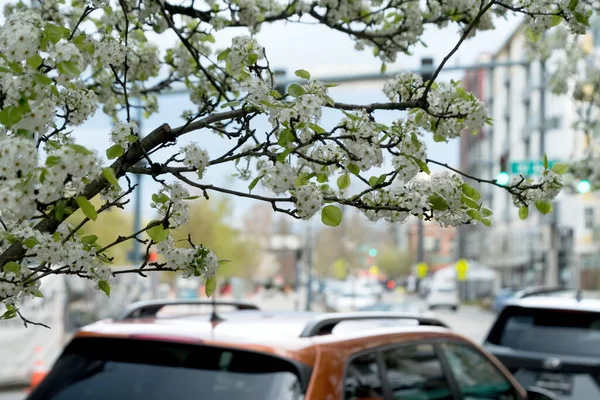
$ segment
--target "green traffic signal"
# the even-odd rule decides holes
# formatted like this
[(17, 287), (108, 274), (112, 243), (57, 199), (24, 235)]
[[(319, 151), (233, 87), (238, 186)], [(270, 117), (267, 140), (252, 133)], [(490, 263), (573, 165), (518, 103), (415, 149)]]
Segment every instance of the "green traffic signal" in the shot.
[(499, 173), (496, 179), (496, 183), (497, 183), (504, 186), (508, 184), (510, 180), (510, 177), (508, 173), (503, 171)]
[(577, 191), (582, 194), (589, 192), (591, 189), (591, 185), (589, 181), (587, 180), (582, 180), (578, 182), (577, 187)]
[(378, 253), (378, 250), (374, 248), (371, 248), (368, 253), (370, 257), (376, 257)]

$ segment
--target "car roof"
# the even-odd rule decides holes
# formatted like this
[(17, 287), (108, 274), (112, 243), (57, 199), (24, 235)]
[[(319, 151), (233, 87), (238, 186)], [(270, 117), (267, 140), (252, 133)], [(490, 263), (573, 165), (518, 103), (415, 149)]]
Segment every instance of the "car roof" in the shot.
[(600, 299), (596, 298), (589, 298), (583, 297), (578, 299), (574, 293), (565, 291), (565, 292), (543, 295), (536, 295), (534, 296), (507, 300), (505, 304), (506, 307), (513, 306), (544, 309), (579, 311), (600, 312)]
[[(75, 337), (111, 337), (154, 340), (162, 340), (229, 347), (258, 351), (286, 357), (310, 364), (314, 363), (316, 355), (316, 346), (326, 346), (345, 341), (362, 340), (366, 343), (370, 343), (372, 339), (384, 335), (395, 335), (394, 343), (401, 342), (403, 337), (411, 341), (415, 335), (432, 335), (457, 336), (444, 327), (412, 325), (369, 327), (357, 329), (350, 328), (339, 333), (305, 337), (301, 337), (306, 327), (320, 317), (335, 315), (335, 313), (293, 312), (271, 312), (255, 310), (246, 310), (220, 313), (220, 321), (212, 322), (210, 314), (203, 314), (118, 320), (109, 319), (96, 322), (79, 330)], [(353, 323), (358, 321), (347, 321)]]

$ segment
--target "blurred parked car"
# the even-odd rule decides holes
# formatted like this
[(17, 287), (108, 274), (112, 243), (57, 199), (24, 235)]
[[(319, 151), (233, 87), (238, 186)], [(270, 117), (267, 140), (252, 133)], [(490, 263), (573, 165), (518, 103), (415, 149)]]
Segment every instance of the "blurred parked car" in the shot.
[(439, 307), (444, 307), (452, 309), (454, 312), (458, 309), (460, 301), (459, 297), (458, 288), (454, 282), (440, 281), (436, 281), (434, 280), (431, 285), (431, 288), (427, 297), (426, 302), (429, 309), (432, 310)]
[(498, 292), (494, 298), (494, 300), (492, 306), (492, 310), (497, 313), (501, 311), (505, 304), (508, 299), (513, 297), (515, 295), (515, 291), (509, 288), (503, 288)]
[(499, 358), (523, 385), (533, 385), (553, 391), (559, 399), (572, 400), (600, 399), (600, 300), (589, 294), (566, 290), (555, 290), (541, 289), (540, 293), (531, 290), (520, 298), (509, 299), (491, 329), (485, 342), (486, 349)]
[(398, 312), (419, 314), (423, 315), (426, 311), (424, 307), (420, 303), (414, 302), (402, 302), (400, 303), (377, 303), (377, 304), (361, 308), (357, 311), (383, 312)]
[[(118, 318), (89, 325), (76, 334), (41, 384), (28, 396), (28, 400), (153, 400), (162, 399), (185, 400), (306, 400), (341, 399), (345, 400), (438, 399), (460, 400), (473, 399), (549, 400), (533, 387), (528, 393), (495, 358), (467, 339), (450, 331), (439, 320), (394, 313), (317, 313), (263, 312), (247, 304), (226, 303), (238, 310), (219, 312), (224, 303), (215, 301), (213, 312), (164, 317), (158, 316), (163, 308), (178, 305), (171, 302), (147, 302), (134, 305)], [(187, 308), (199, 302), (182, 301)], [(342, 329), (345, 323), (352, 325), (352, 329)], [(359, 329), (363, 320), (367, 329)]]

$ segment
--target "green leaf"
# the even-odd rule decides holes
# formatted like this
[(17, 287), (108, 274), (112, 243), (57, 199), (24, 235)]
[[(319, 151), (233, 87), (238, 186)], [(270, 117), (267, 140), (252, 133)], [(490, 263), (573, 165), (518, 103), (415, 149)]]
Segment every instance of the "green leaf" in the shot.
[(240, 101), (235, 100), (237, 101), (233, 101), (227, 102), (225, 103), (220, 106), (221, 109), (229, 107), (236, 107), (240, 105)]
[(58, 43), (63, 37), (64, 35), (64, 30), (63, 28), (53, 24), (47, 23), (44, 30), (45, 35), (48, 40), (54, 44)]
[(308, 80), (312, 77), (311, 76), (309, 72), (303, 69), (299, 69), (295, 71), (295, 75), (301, 78)]
[[(14, 318), (18, 315), (17, 313), (17, 309), (12, 309), (7, 311), (0, 316), (0, 320), (6, 320)], [(7, 307), (8, 309), (8, 306)]]
[(554, 27), (560, 25), (564, 19), (563, 18), (562, 16), (558, 15), (554, 15), (551, 20), (551, 26)]
[(492, 215), (493, 215), (493, 213), (491, 209), (485, 207), (481, 209), (481, 212), (484, 217), (488, 217)]
[(98, 281), (98, 285), (99, 289), (103, 291), (106, 295), (108, 297), (110, 297), (110, 292), (111, 290), (110, 285), (107, 281), (103, 280)]
[(0, 123), (8, 127), (12, 126), (19, 122), (22, 118), (23, 114), (23, 108), (16, 106), (9, 106), (0, 111)]
[(574, 11), (579, 3), (580, 0), (571, 0), (568, 5), (569, 10), (572, 12)]
[(319, 183), (323, 183), (328, 182), (328, 177), (327, 175), (323, 173), (319, 173), (318, 175), (317, 173), (317, 182)]
[(70, 61), (65, 61), (58, 63), (57, 67), (60, 73), (64, 75), (67, 75), (73, 77), (78, 77), (80, 76), (82, 71), (80, 70), (78, 65), (76, 62)]
[(551, 212), (552, 212), (553, 208), (552, 203), (547, 201), (537, 200), (535, 204), (539, 212), (545, 215)]
[(482, 219), (481, 220), (481, 221), (486, 227), (490, 227), (492, 223), (490, 219), (484, 218)]
[(522, 220), (526, 220), (528, 216), (529, 212), (529, 208), (526, 206), (522, 206), (519, 210), (519, 218)]
[(46, 166), (51, 167), (58, 164), (60, 161), (61, 160), (60, 157), (56, 156), (48, 156), (45, 163)]
[(467, 184), (462, 185), (462, 192), (467, 196), (477, 201), (481, 200), (481, 194), (475, 189)]
[(219, 266), (227, 264), (232, 262), (232, 260), (224, 259), (220, 259), (219, 258), (218, 263)]
[(321, 220), (325, 225), (333, 227), (340, 225), (342, 218), (342, 212), (340, 208), (334, 205), (328, 205), (323, 208), (321, 214)]
[(124, 154), (124, 150), (122, 146), (118, 144), (115, 144), (106, 150), (106, 155), (109, 160), (117, 158), (123, 155)]
[(95, 208), (87, 198), (83, 196), (78, 196), (76, 199), (77, 204), (78, 204), (85, 216), (92, 220), (96, 220), (98, 216), (97, 212)]
[(295, 139), (294, 135), (290, 129), (283, 129), (279, 136), (278, 140), (278, 144), (283, 147), (286, 147), (289, 143), (294, 143)]
[(3, 271), (7, 273), (13, 273), (17, 274), (20, 273), (21, 269), (21, 265), (19, 263), (15, 262), (7, 262), (3, 267)]
[(323, 129), (323, 128), (316, 124), (312, 123), (310, 123), (309, 126), (316, 134), (323, 134), (327, 132)]
[(52, 79), (45, 75), (40, 73), (38, 73), (33, 75), (33, 78), (35, 82), (43, 85), (48, 85), (52, 84)]
[(253, 53), (248, 56), (248, 64), (250, 65), (254, 65), (258, 60), (259, 56), (257, 54)]
[(73, 149), (76, 153), (81, 154), (87, 155), (91, 155), (94, 153), (93, 152), (84, 146), (77, 144), (70, 144), (69, 147)]
[(254, 189), (260, 180), (262, 179), (264, 175), (261, 175), (257, 177), (249, 184), (248, 188), (250, 192)]
[(445, 137), (441, 135), (436, 133), (433, 137), (434, 141), (435, 142), (437, 143), (446, 142), (446, 138)]
[(461, 197), (462, 202), (470, 208), (475, 209), (476, 209), (479, 207), (479, 203), (467, 196), (463, 194)]
[(375, 176), (371, 176), (368, 181), (370, 186), (373, 187), (377, 186), (379, 179), (379, 177)]
[(436, 193), (437, 194), (432, 194), (428, 199), (433, 209), (439, 211), (443, 211), (447, 210), (449, 206), (445, 198), (442, 196)]
[(209, 297), (215, 292), (217, 284), (216, 277), (212, 277), (207, 279), (205, 285), (205, 293), (207, 297)]
[(222, 61), (226, 59), (228, 56), (231, 50), (230, 48), (229, 48), (225, 50), (218, 55), (217, 58), (218, 61)]
[(360, 173), (360, 168), (356, 165), (352, 163), (351, 163), (347, 165), (348, 172), (349, 171), (355, 175), (359, 175)]
[(289, 147), (291, 148), (288, 148), (280, 154), (278, 155), (276, 160), (283, 163), (290, 153), (291, 154), (294, 149), (292, 148), (294, 147)]
[(169, 230), (164, 228), (161, 223), (157, 225), (153, 226), (146, 231), (149, 237), (156, 243), (160, 243), (168, 238), (169, 234)]
[(81, 237), (81, 242), (86, 245), (93, 245), (98, 239), (99, 238), (95, 235), (89, 235), (82, 238)]
[(26, 247), (30, 249), (40, 243), (33, 237), (31, 237), (24, 240), (23, 243)]
[(297, 84), (291, 84), (288, 88), (288, 94), (289, 94), (294, 97), (299, 97), (305, 94), (306, 93), (305, 89), (301, 86)]
[(575, 13), (574, 15), (577, 22), (578, 22), (586, 26), (589, 26), (590, 24), (589, 19), (589, 15), (581, 13)]
[(558, 174), (563, 175), (567, 173), (569, 168), (568, 169), (568, 165), (563, 163), (557, 163), (552, 166), (552, 171), (553, 171)]
[(541, 34), (534, 32), (532, 29), (528, 28), (527, 28), (526, 32), (526, 36), (531, 42), (536, 43), (541, 39)]
[(385, 74), (385, 73), (387, 70), (387, 64), (383, 63), (382, 62), (380, 69), (380, 74)]
[(548, 169), (549, 167), (549, 163), (547, 157), (546, 153), (545, 155), (544, 153), (543, 160), (543, 164), (545, 169)]
[(337, 181), (337, 185), (340, 190), (341, 190), (345, 189), (349, 187), (351, 182), (350, 180), (350, 176), (347, 174), (345, 174), (338, 177)]
[(37, 53), (32, 56), (28, 58), (26, 62), (27, 64), (28, 65), (33, 68), (38, 68), (43, 62), (43, 58)]
[(34, 289), (31, 293), (34, 297), (40, 298), (44, 298), (44, 296), (42, 292), (38, 289)]
[(158, 194), (156, 193), (151, 196), (153, 202), (163, 204), (169, 201), (169, 197), (168, 195), (164, 193), (162, 193)]
[(421, 171), (427, 173), (425, 174), (429, 174), (431, 173), (429, 168), (426, 162), (423, 161), (418, 158), (417, 158), (413, 156), (410, 157), (414, 160), (421, 170)]
[(472, 209), (471, 209), (466, 212), (467, 214), (468, 215), (475, 220), (479, 221), (483, 220), (482, 219), (481, 213), (478, 210)]
[(118, 180), (115, 174), (113, 169), (109, 167), (102, 169), (102, 174), (107, 181), (117, 189), (120, 190), (120, 186), (118, 182)]

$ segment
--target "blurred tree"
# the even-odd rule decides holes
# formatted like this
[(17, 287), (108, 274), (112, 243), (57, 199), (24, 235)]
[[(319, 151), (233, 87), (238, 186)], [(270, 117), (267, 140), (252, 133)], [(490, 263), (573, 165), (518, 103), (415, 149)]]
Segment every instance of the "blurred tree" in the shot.
[(402, 251), (390, 246), (387, 246), (380, 250), (377, 256), (376, 262), (381, 272), (385, 274), (389, 277), (401, 277), (409, 274), (414, 260), (410, 253), (405, 251)]
[(231, 201), (227, 198), (213, 196), (210, 201), (199, 199), (190, 203), (190, 219), (188, 223), (173, 232), (173, 237), (183, 246), (187, 245), (185, 241), (190, 235), (194, 243), (200, 243), (214, 250), (218, 258), (231, 261), (222, 265), (219, 271), (219, 277), (225, 277), (236, 276), (242, 278), (250, 278), (255, 273), (258, 263), (260, 250), (254, 241), (230, 224), (228, 220), (232, 213)]
[[(105, 212), (98, 214), (96, 221), (88, 221), (82, 229), (77, 232), (82, 236), (94, 235), (98, 237), (98, 243), (104, 245), (114, 242), (121, 232), (133, 230), (133, 215), (118, 208), (111, 208), (110, 212)], [(132, 241), (126, 241), (110, 248), (107, 252), (109, 256), (114, 258), (113, 263), (115, 266), (131, 264), (128, 258), (128, 254), (132, 249)], [(83, 211), (79, 210), (70, 216), (68, 220), (73, 226), (77, 226), (84, 218)], [(100, 199), (94, 198), (91, 202), (97, 210), (103, 203)]]
[[(347, 274), (351, 274), (357, 268), (364, 267), (363, 262), (363, 258), (367, 255), (359, 253), (359, 246), (362, 244), (370, 244), (374, 235), (374, 228), (366, 222), (366, 219), (360, 214), (349, 209), (345, 209), (344, 212), (346, 214), (339, 226), (334, 228), (329, 227), (325, 227), (318, 231), (316, 235), (315, 250), (315, 271), (322, 276), (335, 277), (342, 280)], [(343, 272), (339, 265), (345, 265), (345, 272)]]

